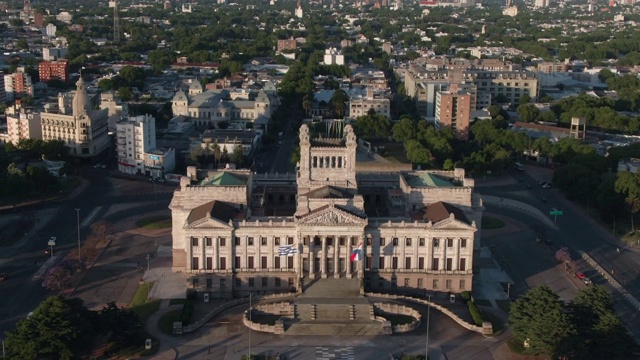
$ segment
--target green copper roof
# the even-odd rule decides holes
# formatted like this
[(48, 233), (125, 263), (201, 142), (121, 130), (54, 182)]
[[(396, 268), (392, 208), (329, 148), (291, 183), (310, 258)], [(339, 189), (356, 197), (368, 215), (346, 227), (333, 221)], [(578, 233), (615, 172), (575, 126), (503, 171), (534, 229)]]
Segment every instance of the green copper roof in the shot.
[(427, 173), (423, 173), (418, 175), (409, 175), (405, 176), (408, 185), (414, 187), (451, 187), (455, 186), (451, 181), (445, 178), (439, 176), (435, 174)]
[(206, 179), (202, 181), (201, 185), (218, 186), (241, 186), (246, 185), (247, 181), (246, 177), (239, 175), (227, 172), (221, 172), (211, 177)]

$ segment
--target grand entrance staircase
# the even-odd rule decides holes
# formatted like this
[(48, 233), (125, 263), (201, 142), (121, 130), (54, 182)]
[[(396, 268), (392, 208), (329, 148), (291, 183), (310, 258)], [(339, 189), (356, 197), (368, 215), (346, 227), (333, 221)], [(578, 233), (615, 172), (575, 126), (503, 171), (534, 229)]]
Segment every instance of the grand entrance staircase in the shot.
[(382, 324), (374, 320), (374, 309), (367, 299), (359, 294), (359, 279), (333, 279), (315, 279), (308, 283), (303, 285), (304, 292), (293, 301), (294, 316), (284, 335), (380, 335), (382, 331)]

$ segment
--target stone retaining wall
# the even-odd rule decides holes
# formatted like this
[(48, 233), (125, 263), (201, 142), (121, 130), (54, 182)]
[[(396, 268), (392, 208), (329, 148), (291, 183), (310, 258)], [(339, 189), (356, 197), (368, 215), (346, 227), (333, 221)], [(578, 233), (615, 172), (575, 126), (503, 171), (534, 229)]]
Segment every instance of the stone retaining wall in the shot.
[(482, 194), (481, 196), (484, 203), (488, 204), (502, 208), (511, 209), (523, 213), (527, 214), (536, 218), (552, 228), (557, 229), (557, 225), (545, 214), (538, 209), (534, 207), (523, 202), (496, 196)]
[(415, 320), (408, 324), (396, 325), (392, 327), (394, 333), (403, 333), (412, 331), (416, 329), (420, 325), (421, 321), (421, 316), (420, 312), (410, 307), (404, 305), (389, 303), (374, 303), (374, 306), (381, 311), (392, 314), (399, 314), (411, 317)]
[(483, 327), (468, 323), (460, 318), (455, 314), (449, 310), (442, 306), (429, 301), (424, 299), (408, 296), (392, 294), (374, 293), (366, 293), (366, 296), (371, 297), (390, 299), (397, 300), (404, 300), (431, 306), (449, 317), (465, 329), (476, 332), (480, 334), (487, 335), (492, 335), (486, 332), (488, 331), (483, 331)]
[(637, 310), (640, 310), (640, 302), (623, 287), (614, 277), (610, 275), (608, 271), (603, 268), (600, 264), (584, 251), (578, 251), (582, 258), (605, 278), (620, 294), (624, 296), (627, 301)]

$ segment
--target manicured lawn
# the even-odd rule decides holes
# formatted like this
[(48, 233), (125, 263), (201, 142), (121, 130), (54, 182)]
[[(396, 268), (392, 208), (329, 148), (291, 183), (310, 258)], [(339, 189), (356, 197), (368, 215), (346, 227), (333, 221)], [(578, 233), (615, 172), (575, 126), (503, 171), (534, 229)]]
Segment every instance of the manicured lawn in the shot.
[(153, 287), (153, 282), (148, 282), (140, 285), (129, 306), (129, 308), (137, 314), (140, 318), (143, 323), (147, 321), (150, 316), (157, 311), (160, 305), (160, 300), (156, 299), (147, 299), (148, 293)]
[(510, 310), (511, 302), (511, 301), (507, 299), (505, 300), (496, 300), (496, 304), (497, 304), (499, 308), (508, 314)]
[(182, 310), (178, 309), (179, 310), (174, 310), (167, 313), (160, 317), (158, 322), (158, 326), (162, 332), (168, 335), (172, 335), (173, 326), (173, 322), (180, 321), (180, 317)]
[(136, 222), (136, 226), (151, 229), (160, 229), (171, 228), (171, 216), (155, 216), (153, 217), (143, 218), (137, 221)]
[(496, 229), (501, 228), (505, 226), (505, 224), (502, 220), (488, 216), (483, 216), (482, 219), (482, 229), (486, 229), (487, 230), (492, 229)]

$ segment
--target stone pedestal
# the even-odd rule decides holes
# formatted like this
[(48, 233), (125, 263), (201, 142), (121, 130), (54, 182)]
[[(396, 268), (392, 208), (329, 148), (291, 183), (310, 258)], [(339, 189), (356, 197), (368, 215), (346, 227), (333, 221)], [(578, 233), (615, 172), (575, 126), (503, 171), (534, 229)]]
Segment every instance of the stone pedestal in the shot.
[(347, 273), (346, 276), (347, 279), (349, 279), (353, 278), (353, 274), (351, 273)]
[(284, 324), (283, 320), (276, 320), (274, 330), (274, 334), (279, 335), (284, 334)]
[(328, 276), (328, 274), (326, 273), (322, 273), (321, 276), (322, 279), (326, 279)]
[(341, 277), (339, 273), (335, 273), (334, 276), (335, 279), (339, 279)]

